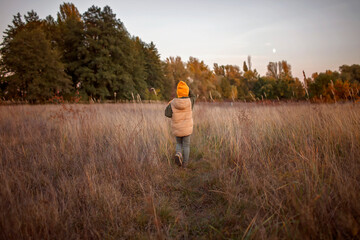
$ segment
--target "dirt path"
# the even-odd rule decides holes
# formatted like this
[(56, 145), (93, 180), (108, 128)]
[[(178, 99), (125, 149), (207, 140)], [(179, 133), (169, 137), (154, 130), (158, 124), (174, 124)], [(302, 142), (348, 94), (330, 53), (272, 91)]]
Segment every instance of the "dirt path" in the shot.
[(224, 214), (226, 214), (226, 200), (223, 198), (224, 196), (219, 189), (218, 173), (216, 169), (213, 169), (210, 163), (203, 159), (199, 159), (192, 161), (186, 169), (175, 168), (169, 184), (170, 196), (172, 202), (172, 206), (176, 209), (179, 218), (169, 231), (170, 236), (181, 239), (205, 239), (214, 238), (219, 239), (226, 238), (223, 236), (224, 228)]

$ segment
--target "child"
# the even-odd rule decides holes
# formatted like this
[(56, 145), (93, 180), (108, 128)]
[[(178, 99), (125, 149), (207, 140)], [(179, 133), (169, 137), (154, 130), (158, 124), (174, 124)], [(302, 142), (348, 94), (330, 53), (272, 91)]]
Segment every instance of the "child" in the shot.
[(190, 90), (186, 83), (182, 81), (180, 81), (177, 86), (177, 97), (170, 101), (165, 111), (165, 116), (171, 118), (172, 118), (171, 124), (172, 128), (172, 131), (176, 138), (176, 146), (175, 163), (179, 166), (185, 167), (188, 162), (190, 151), (190, 136), (193, 131), (193, 123), (192, 112), (196, 96)]

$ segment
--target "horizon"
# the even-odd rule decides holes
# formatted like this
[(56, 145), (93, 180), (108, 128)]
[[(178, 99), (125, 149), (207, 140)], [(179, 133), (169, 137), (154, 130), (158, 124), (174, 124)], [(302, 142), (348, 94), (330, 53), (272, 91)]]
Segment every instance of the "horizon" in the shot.
[[(141, 1), (119, 3), (115, 1), (94, 1), (90, 3), (82, 1), (72, 1), (82, 15), (92, 4), (102, 8), (108, 5), (123, 23), (128, 31), (133, 36), (138, 36), (147, 43), (154, 42), (162, 59), (179, 56), (185, 63), (191, 56), (203, 61), (212, 70), (214, 62), (220, 65), (238, 65), (241, 69), (249, 54), (252, 58), (253, 69), (257, 69), (260, 75), (265, 75), (267, 70), (266, 66), (270, 62), (285, 60), (291, 65), (293, 76), (303, 80), (302, 71), (308, 76), (315, 72), (323, 72), (327, 70), (338, 71), (340, 65), (360, 64), (360, 30), (358, 26), (360, 22), (360, 16), (356, 13), (360, 8), (360, 2), (352, 0), (344, 2), (338, 0), (320, 1), (285, 1), (271, 2), (262, 0), (251, 2), (242, 2), (231, 0), (221, 3), (203, 0), (193, 3), (187, 0), (180, 2), (168, 2), (160, 0), (151, 2)], [(39, 17), (43, 19), (49, 15), (55, 17), (63, 1), (56, 1), (48, 2), (43, 0), (30, 2), (18, 0), (12, 1), (5, 0), (1, 5), (0, 16), (1, 42), (5, 31), (17, 12), (23, 15), (32, 10), (38, 13)]]

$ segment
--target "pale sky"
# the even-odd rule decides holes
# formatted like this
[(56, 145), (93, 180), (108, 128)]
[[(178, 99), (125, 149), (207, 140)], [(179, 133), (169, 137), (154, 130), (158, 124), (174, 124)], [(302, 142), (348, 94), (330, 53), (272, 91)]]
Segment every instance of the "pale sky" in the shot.
[[(263, 76), (266, 72), (266, 67), (269, 61), (277, 61), (286, 60), (291, 64), (293, 75), (302, 79), (302, 69), (309, 76), (314, 72), (322, 72), (328, 69), (336, 71), (341, 64), (360, 64), (360, 0), (221, 0), (183, 0), (179, 1), (165, 0), (137, 0), (132, 1), (116, 0), (91, 1), (78, 0), (72, 1), (82, 14), (92, 5), (102, 7), (109, 5), (118, 18), (122, 21), (131, 35), (139, 36), (145, 42), (153, 41), (157, 47), (162, 59), (172, 56), (180, 56), (184, 62), (191, 56), (203, 60), (212, 69), (214, 62), (222, 65), (229, 64), (242, 66), (248, 55), (252, 56), (253, 67)], [(27, 11), (35, 10), (42, 19), (51, 14), (55, 19), (60, 5), (65, 1), (51, 0), (0, 0), (0, 33), (2, 42), (3, 32), (11, 22), (15, 13), (20, 12), (23, 16)]]

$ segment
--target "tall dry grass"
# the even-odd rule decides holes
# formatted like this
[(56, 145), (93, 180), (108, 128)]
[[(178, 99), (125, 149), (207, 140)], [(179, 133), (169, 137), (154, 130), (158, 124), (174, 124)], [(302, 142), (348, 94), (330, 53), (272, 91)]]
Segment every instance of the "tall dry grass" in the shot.
[(149, 239), (307, 239), (360, 238), (360, 107), (356, 105), (281, 105), (277, 106), (196, 104), (194, 114), (194, 132), (191, 138), (191, 162), (188, 169), (179, 169), (172, 162), (175, 138), (171, 135), (169, 120), (164, 117), (165, 104), (121, 104), (117, 105), (78, 105), (0, 106), (0, 238), (5, 239)]

